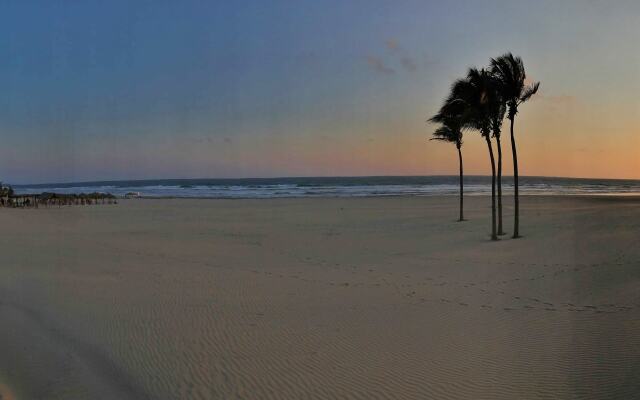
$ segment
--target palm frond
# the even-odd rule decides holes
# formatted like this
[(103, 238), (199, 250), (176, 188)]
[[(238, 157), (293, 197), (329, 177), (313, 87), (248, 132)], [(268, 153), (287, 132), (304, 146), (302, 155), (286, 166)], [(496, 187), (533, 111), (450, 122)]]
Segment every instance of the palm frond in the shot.
[(507, 53), (490, 61), (490, 69), (492, 73), (497, 79), (501, 81), (504, 87), (504, 91), (507, 98), (516, 98), (521, 94), (524, 83), (525, 74), (524, 65), (521, 58), (515, 56), (511, 53)]
[(525, 102), (531, 98), (534, 94), (536, 94), (539, 88), (541, 82), (537, 82), (529, 86), (525, 87), (521, 96), (520, 95), (519, 103), (521, 103)]
[(447, 125), (443, 125), (435, 130), (433, 133), (433, 137), (429, 140), (436, 140), (454, 143), (458, 146), (462, 145), (462, 132), (459, 130), (453, 129)]

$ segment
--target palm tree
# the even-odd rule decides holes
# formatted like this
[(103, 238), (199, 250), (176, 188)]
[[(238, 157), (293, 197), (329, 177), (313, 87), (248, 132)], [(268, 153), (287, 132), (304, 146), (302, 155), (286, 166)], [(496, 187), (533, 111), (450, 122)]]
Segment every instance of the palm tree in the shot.
[(489, 112), (491, 128), (493, 132), (493, 136), (496, 140), (496, 145), (498, 154), (497, 169), (497, 197), (498, 223), (497, 234), (500, 236), (505, 235), (503, 228), (502, 192), (501, 179), (502, 181), (502, 160), (501, 137), (501, 130), (502, 124), (506, 111), (506, 104), (502, 97), (501, 82), (491, 75), (490, 80), (491, 100)]
[(435, 122), (442, 121), (442, 125), (434, 131), (432, 140), (438, 140), (453, 143), (455, 144), (458, 152), (459, 164), (459, 184), (460, 188), (459, 201), (459, 221), (464, 221), (463, 204), (463, 160), (461, 151), (462, 143), (462, 133), (460, 121), (456, 122), (456, 118), (453, 116), (447, 116), (441, 113), (439, 113), (430, 119), (431, 122)]
[(514, 199), (515, 213), (513, 238), (519, 238), (519, 213), (518, 170), (517, 153), (514, 132), (514, 121), (520, 105), (528, 100), (538, 91), (540, 83), (539, 82), (529, 85), (525, 84), (526, 75), (524, 65), (521, 58), (513, 56), (510, 52), (497, 58), (491, 60), (491, 72), (494, 77), (500, 81), (501, 94), (508, 108), (507, 117), (510, 121), (511, 146), (512, 148), (514, 172)]
[(496, 103), (498, 100), (491, 75), (485, 69), (479, 70), (475, 68), (470, 68), (465, 79), (461, 79), (455, 82), (452, 87), (450, 96), (445, 103), (445, 107), (449, 109), (455, 109), (461, 116), (465, 128), (479, 131), (486, 141), (488, 148), (491, 163), (492, 173), (492, 229), (491, 240), (498, 240), (496, 232), (496, 168), (495, 159), (491, 142), (491, 120), (492, 110), (496, 108)]

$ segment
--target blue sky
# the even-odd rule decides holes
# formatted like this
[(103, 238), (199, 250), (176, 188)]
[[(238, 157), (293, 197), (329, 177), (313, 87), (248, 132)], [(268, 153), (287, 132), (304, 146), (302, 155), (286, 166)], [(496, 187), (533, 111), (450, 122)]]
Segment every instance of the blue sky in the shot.
[[(11, 183), (135, 178), (423, 174), (456, 173), (456, 161), (448, 149), (425, 140), (433, 128), (424, 122), (436, 110), (452, 81), (472, 65), (485, 66), (489, 58), (510, 50), (522, 56), (532, 79), (543, 81), (539, 98), (523, 107), (519, 121), (524, 174), (640, 178), (636, 154), (628, 151), (639, 132), (633, 116), (638, 110), (640, 55), (634, 42), (639, 36), (640, 4), (632, 1), (601, 2), (577, 1), (230, 1), (226, 2), (198, 1), (17, 1), (0, 4), (0, 130), (3, 140), (0, 150), (0, 176)], [(486, 174), (487, 163), (482, 143), (470, 134), (466, 142), (470, 173)]]

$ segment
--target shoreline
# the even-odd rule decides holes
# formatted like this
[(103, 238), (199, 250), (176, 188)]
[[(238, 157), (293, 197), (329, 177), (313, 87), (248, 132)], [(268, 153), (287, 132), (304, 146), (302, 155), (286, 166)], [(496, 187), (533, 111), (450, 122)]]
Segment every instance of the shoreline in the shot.
[[(302, 200), (306, 199), (329, 200), (334, 199), (338, 200), (359, 199), (374, 199), (397, 198), (417, 199), (440, 198), (458, 198), (457, 194), (410, 195), (403, 194), (375, 195), (351, 196), (305, 196), (271, 197), (229, 197), (185, 196), (154, 196), (124, 197), (118, 197), (117, 200), (218, 200)], [(581, 194), (524, 194), (520, 193), (518, 197), (535, 198), (605, 198), (609, 197), (614, 198), (624, 198), (640, 200), (640, 193), (635, 194), (619, 193), (607, 193), (599, 194), (595, 193)], [(479, 193), (477, 194), (465, 194), (464, 198), (480, 198), (482, 197), (491, 198), (491, 194)], [(512, 193), (503, 194), (503, 199), (508, 199), (513, 198)]]
[[(249, 198), (294, 198), (355, 197), (359, 198), (409, 196), (425, 197), (445, 195), (457, 196), (459, 192), (459, 180), (453, 176), (390, 176), (388, 177), (305, 177), (250, 179), (168, 179), (53, 184), (23, 185), (14, 187), (18, 192), (37, 193), (44, 192), (61, 193), (111, 193), (121, 198), (130, 193), (141, 197), (164, 198), (215, 198), (226, 199)], [(520, 177), (520, 192), (522, 196), (543, 194), (548, 195), (631, 195), (640, 196), (640, 180), (583, 178)], [(483, 195), (491, 195), (491, 181), (485, 176), (467, 176), (464, 182), (466, 196)], [(503, 195), (507, 196), (513, 193), (513, 182), (505, 175), (502, 182)]]

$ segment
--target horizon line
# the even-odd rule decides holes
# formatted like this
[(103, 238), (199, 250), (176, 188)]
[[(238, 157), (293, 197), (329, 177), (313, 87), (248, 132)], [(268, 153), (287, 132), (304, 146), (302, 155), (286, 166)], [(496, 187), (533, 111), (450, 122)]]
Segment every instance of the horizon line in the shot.
[[(232, 177), (214, 178), (210, 177), (206, 178), (155, 178), (133, 179), (117, 179), (95, 180), (89, 180), (58, 182), (22, 183), (7, 183), (7, 185), (16, 187), (35, 186), (70, 185), (92, 184), (101, 183), (136, 182), (155, 181), (175, 181), (198, 180), (217, 180), (221, 181), (246, 180), (266, 180), (289, 179), (310, 179), (325, 178), (329, 179), (338, 178), (403, 178), (412, 177), (416, 178), (441, 177), (458, 177), (458, 174), (434, 174), (432, 175), (323, 175), (313, 176), (309, 175), (293, 176), (253, 177)], [(640, 178), (613, 178), (591, 177), (554, 176), (542, 175), (520, 175), (519, 178), (539, 178), (562, 179), (591, 180), (632, 181), (640, 181)], [(491, 178), (491, 175), (486, 175), (470, 174), (463, 177), (478, 177)], [(503, 178), (513, 178), (513, 175), (502, 175)]]

